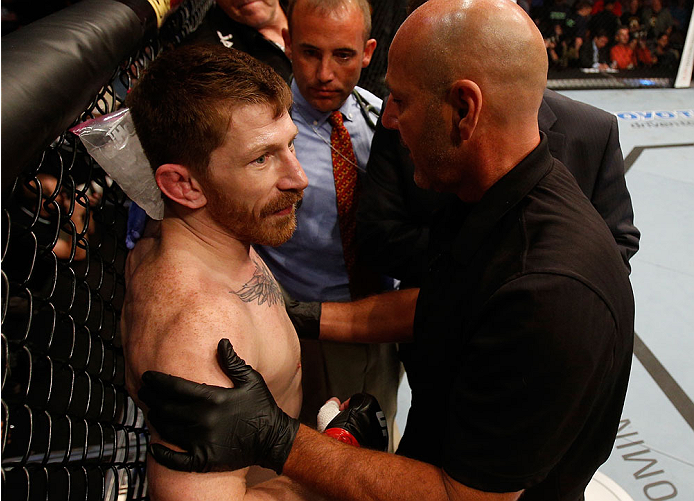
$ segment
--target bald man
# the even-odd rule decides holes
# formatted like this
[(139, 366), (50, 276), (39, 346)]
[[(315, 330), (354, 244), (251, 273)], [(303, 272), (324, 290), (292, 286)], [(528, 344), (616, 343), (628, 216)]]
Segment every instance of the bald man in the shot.
[[(373, 297), (349, 305), (323, 304), (320, 338), (368, 342), (413, 341), (416, 369), (409, 374), (413, 401), (397, 456), (361, 450), (328, 440), (304, 426), (297, 428), (282, 473), (335, 499), (418, 500), (506, 500), (579, 501), (594, 472), (609, 456), (617, 430), (629, 377), (633, 339), (633, 297), (627, 273), (612, 235), (566, 168), (550, 155), (546, 136), (538, 130), (537, 116), (546, 82), (547, 60), (542, 36), (523, 10), (508, 0), (430, 0), (405, 21), (391, 44), (386, 81), (392, 92), (383, 116), (384, 126), (396, 129), (413, 158), (417, 185), (455, 195), (432, 231), (432, 264), (418, 297), (411, 289)], [(255, 427), (285, 437), (284, 413), (268, 398), (252, 407), (241, 402), (259, 402), (263, 378), (237, 358), (226, 367), (237, 388), (205, 389), (150, 372), (146, 385), (154, 391), (175, 391), (182, 400), (170, 404), (185, 416), (204, 398), (216, 402), (218, 420), (196, 415), (184, 424), (196, 426), (196, 448), (186, 453), (155, 450), (156, 459), (174, 468), (190, 457), (207, 467), (228, 468), (246, 464), (249, 452), (272, 448), (275, 442), (249, 430)], [(155, 425), (174, 436), (180, 424), (172, 417)]]

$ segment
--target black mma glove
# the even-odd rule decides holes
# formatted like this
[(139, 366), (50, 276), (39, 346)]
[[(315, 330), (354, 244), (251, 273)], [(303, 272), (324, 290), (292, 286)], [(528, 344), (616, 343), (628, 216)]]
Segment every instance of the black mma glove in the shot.
[(280, 284), (279, 286), (283, 296), (287, 313), (294, 326), (299, 338), (308, 339), (318, 339), (320, 332), (320, 321), (322, 306), (322, 302), (303, 302), (295, 300)]
[(234, 388), (225, 388), (192, 382), (181, 378), (152, 371), (145, 372), (142, 377), (143, 386), (138, 393), (139, 399), (149, 407), (148, 420), (163, 439), (182, 448), (188, 452), (176, 452), (160, 444), (153, 444), (149, 450), (156, 461), (171, 469), (198, 472), (235, 470), (254, 465), (259, 465), (281, 473), (299, 428), (299, 421), (291, 418), (278, 407), (260, 374), (238, 357), (228, 339), (222, 339), (217, 346), (220, 366), (234, 384)]
[(376, 398), (369, 394), (359, 393), (352, 396), (349, 400), (348, 408), (342, 411), (329, 422), (324, 433), (338, 440), (349, 444), (381, 451), (386, 451), (388, 446), (388, 433), (385, 416)]

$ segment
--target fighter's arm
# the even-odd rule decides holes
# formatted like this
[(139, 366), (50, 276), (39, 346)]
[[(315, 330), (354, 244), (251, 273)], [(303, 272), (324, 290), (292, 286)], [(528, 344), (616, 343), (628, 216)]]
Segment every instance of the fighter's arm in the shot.
[[(259, 348), (253, 340), (254, 327), (242, 316), (228, 309), (218, 308), (215, 303), (203, 300), (188, 302), (166, 326), (166, 334), (160, 338), (158, 344), (149, 348), (155, 353), (142, 364), (138, 364), (136, 380), (139, 381), (142, 373), (147, 370), (156, 370), (207, 384), (229, 387), (234, 386), (220, 368), (217, 358), (217, 333), (232, 337), (240, 352), (258, 364)], [(277, 477), (247, 489), (246, 480), (248, 468), (233, 471), (204, 474), (174, 471), (160, 465), (149, 456), (147, 465), (148, 487), (153, 501), (173, 501), (193, 499), (202, 500), (242, 500), (246, 501), (273, 500), (299, 500), (308, 499), (302, 494), (305, 490), (286, 478)], [(151, 442), (172, 446), (160, 438), (155, 427), (150, 424)]]

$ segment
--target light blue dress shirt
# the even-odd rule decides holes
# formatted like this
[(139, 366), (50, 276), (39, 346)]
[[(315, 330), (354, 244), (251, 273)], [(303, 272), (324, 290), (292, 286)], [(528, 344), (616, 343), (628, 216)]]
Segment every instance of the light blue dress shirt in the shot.
[[(294, 142), (297, 157), (308, 178), (309, 186), (305, 189), (303, 202), (297, 213), (297, 228), (291, 239), (279, 247), (254, 246), (276, 278), (295, 299), (305, 301), (346, 301), (350, 299), (349, 285), (339, 228), (330, 141), (332, 127), (327, 120), (330, 114), (315, 110), (303, 97), (294, 81), (292, 91), (294, 102), (291, 115), (300, 132)], [(354, 95), (350, 95), (340, 109), (343, 114), (345, 126), (349, 133), (361, 175), (365, 171), (374, 132), (368, 124)], [(380, 99), (364, 89), (356, 88), (365, 101), (380, 110), (382, 103)], [(370, 117), (374, 124), (378, 117), (371, 113)]]

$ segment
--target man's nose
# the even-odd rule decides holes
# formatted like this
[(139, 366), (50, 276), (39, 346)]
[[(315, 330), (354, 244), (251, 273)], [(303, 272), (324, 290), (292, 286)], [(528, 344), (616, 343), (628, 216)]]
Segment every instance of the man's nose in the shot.
[(387, 99), (386, 104), (381, 117), (382, 122), (384, 126), (389, 129), (397, 129), (398, 127), (397, 111), (395, 106), (392, 102), (392, 99)]
[(290, 152), (287, 156), (284, 166), (284, 172), (278, 184), (278, 188), (281, 190), (304, 190), (308, 185), (308, 180), (306, 175), (298, 160), (294, 154)]
[(319, 61), (316, 75), (317, 79), (321, 82), (328, 82), (332, 81), (334, 77), (334, 73), (332, 67), (332, 63), (329, 57), (325, 57)]

